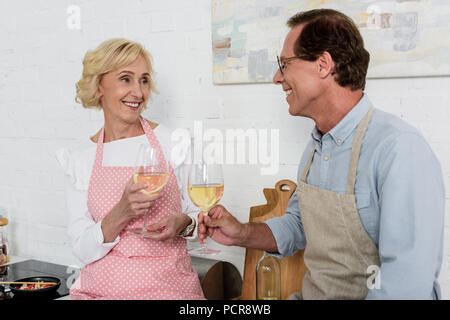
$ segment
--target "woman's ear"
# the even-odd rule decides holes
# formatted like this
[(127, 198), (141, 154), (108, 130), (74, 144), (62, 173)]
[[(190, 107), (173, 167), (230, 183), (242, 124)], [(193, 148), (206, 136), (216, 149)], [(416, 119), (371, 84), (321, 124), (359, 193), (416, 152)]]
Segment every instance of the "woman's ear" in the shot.
[(334, 68), (334, 62), (330, 54), (326, 51), (323, 52), (323, 53), (319, 55), (318, 60), (317, 58), (319, 75), (321, 78), (325, 78), (333, 72)]
[(104, 91), (102, 83), (102, 79), (99, 80), (98, 89), (98, 95), (100, 99), (103, 96), (104, 92)]

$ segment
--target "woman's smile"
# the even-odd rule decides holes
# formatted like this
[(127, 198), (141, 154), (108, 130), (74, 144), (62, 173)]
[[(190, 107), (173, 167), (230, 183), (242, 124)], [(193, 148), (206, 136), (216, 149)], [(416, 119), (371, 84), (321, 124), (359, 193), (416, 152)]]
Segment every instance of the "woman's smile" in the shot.
[(137, 110), (141, 106), (143, 101), (126, 101), (122, 100), (121, 102), (127, 107), (133, 110)]

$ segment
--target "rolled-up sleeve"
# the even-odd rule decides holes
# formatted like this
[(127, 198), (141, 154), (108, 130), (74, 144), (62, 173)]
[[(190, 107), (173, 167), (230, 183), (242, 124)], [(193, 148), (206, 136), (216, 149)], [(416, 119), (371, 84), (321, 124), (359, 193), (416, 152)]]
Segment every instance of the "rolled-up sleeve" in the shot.
[(278, 250), (278, 254), (271, 254), (278, 257), (290, 256), (294, 254), (297, 250), (304, 249), (306, 245), (306, 241), (298, 205), (297, 191), (295, 191), (291, 197), (285, 214), (283, 216), (270, 219), (265, 222), (271, 230), (276, 242)]
[(433, 299), (440, 298), (440, 290), (437, 281), (442, 261), (445, 199), (445, 192), (440, 165), (433, 152), (421, 136), (411, 133), (405, 133), (396, 138), (385, 153), (386, 156), (378, 168), (378, 186), (380, 214), (379, 251), (381, 265), (379, 271), (379, 282), (368, 292), (367, 299)]

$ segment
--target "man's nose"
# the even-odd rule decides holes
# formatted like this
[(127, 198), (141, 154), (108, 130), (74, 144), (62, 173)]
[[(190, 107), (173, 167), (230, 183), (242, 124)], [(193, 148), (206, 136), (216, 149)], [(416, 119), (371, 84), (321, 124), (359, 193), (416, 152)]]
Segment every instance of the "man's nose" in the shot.
[(273, 83), (278, 85), (282, 84), (282, 83), (284, 80), (283, 74), (281, 72), (279, 68), (278, 68), (274, 76), (273, 77)]

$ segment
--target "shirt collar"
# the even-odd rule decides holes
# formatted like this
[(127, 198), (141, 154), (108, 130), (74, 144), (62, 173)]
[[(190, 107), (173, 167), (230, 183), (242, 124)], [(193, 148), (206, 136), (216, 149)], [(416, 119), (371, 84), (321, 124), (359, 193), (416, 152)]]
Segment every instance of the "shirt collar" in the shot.
[(323, 136), (319, 130), (318, 131), (317, 126), (314, 126), (313, 131), (311, 133), (312, 138), (318, 143), (321, 143), (322, 139), (322, 135)]
[[(329, 135), (332, 137), (336, 144), (341, 145), (350, 135), (370, 109), (371, 103), (369, 99), (365, 93), (355, 107), (351, 109), (343, 119), (325, 135)], [(315, 125), (311, 134), (312, 138), (317, 142), (321, 143), (323, 136), (317, 128)]]

